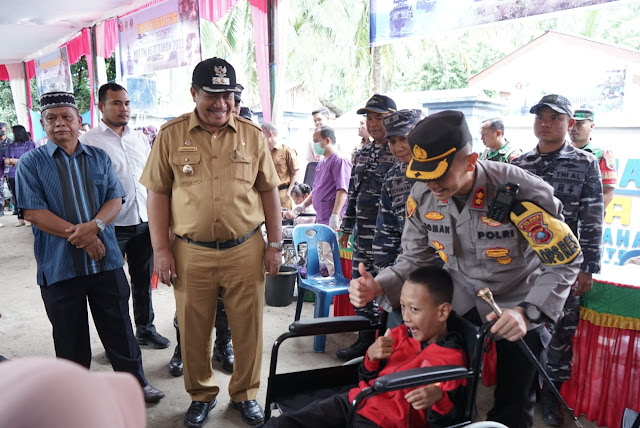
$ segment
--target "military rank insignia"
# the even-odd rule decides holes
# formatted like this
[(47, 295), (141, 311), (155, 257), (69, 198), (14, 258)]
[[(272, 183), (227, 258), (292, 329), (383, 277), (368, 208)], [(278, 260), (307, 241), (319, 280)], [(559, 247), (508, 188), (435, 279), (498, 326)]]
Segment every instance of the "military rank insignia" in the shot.
[(472, 203), (472, 207), (475, 208), (482, 208), (483, 206), (485, 195), (485, 190), (483, 187), (479, 187), (475, 192)]
[(407, 198), (406, 209), (407, 218), (411, 218), (416, 209), (417, 205), (414, 199), (410, 196)]

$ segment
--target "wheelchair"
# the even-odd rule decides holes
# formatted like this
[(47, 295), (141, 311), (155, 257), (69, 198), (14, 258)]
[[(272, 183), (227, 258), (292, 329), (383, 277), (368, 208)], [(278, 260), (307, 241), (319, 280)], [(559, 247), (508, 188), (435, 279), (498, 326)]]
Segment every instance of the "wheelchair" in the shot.
[[(384, 317), (375, 321), (362, 316), (347, 316), (345, 317), (317, 318), (298, 321), (291, 324), (288, 331), (277, 338), (273, 345), (271, 357), (265, 407), (265, 422), (271, 418), (273, 410), (277, 410), (282, 414), (300, 409), (315, 401), (324, 399), (338, 393), (347, 392), (358, 384), (358, 364), (352, 364), (284, 373), (277, 373), (278, 352), (283, 342), (290, 338), (371, 330), (377, 330), (380, 335), (384, 333), (385, 326)], [(468, 379), (464, 395), (464, 403), (456, 403), (463, 407), (459, 419), (453, 427), (466, 426), (473, 422), (476, 416), (475, 404), (478, 384), (482, 369), (482, 360), (486, 340), (493, 322), (478, 326), (452, 313), (458, 318), (467, 356), (467, 366), (444, 366), (428, 367), (403, 371), (377, 378), (371, 388), (366, 388), (357, 395), (353, 404), (356, 409), (368, 397), (390, 391), (416, 387), (454, 379)], [(498, 423), (484, 426), (499, 427)]]

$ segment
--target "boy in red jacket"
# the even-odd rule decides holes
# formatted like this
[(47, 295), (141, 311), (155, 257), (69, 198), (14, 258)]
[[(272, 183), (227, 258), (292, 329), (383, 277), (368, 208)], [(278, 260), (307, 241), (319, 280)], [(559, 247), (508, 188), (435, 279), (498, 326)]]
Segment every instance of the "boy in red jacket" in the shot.
[[(307, 428), (346, 427), (352, 399), (363, 389), (371, 386), (377, 377), (405, 370), (422, 367), (448, 365), (466, 365), (462, 335), (457, 332), (456, 317), (450, 317), (454, 285), (447, 271), (434, 267), (422, 267), (411, 273), (401, 291), (401, 307), (404, 324), (386, 332), (384, 336), (378, 338), (368, 349), (364, 361), (359, 370), (361, 380), (358, 386), (347, 393), (339, 394), (312, 404), (298, 411), (271, 418), (264, 427), (302, 427)], [(446, 426), (456, 422), (462, 407), (456, 407), (453, 403), (462, 403), (465, 380), (455, 380), (406, 390), (392, 391), (372, 397), (365, 401), (356, 414), (353, 426), (358, 428), (369, 427), (381, 427), (386, 428), (407, 427), (410, 419), (412, 426)]]

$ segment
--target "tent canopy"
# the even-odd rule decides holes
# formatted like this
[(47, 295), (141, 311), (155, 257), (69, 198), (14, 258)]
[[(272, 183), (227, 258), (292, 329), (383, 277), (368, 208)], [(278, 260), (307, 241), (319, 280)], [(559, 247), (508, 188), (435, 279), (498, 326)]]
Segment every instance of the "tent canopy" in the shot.
[(83, 0), (79, 2), (71, 2), (67, 0), (49, 0), (45, 2), (38, 0), (16, 0), (6, 7), (0, 17), (0, 32), (4, 37), (5, 42), (0, 50), (0, 64), (18, 63), (36, 58), (51, 52), (70, 39), (83, 28), (90, 27), (100, 21), (121, 15), (146, 4), (151, 0)]

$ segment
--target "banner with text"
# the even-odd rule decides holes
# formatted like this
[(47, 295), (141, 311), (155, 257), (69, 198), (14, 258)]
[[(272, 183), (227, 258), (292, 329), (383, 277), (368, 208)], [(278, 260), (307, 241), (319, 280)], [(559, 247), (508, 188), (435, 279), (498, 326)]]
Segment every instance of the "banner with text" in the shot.
[(626, 251), (640, 248), (640, 156), (632, 156), (616, 159), (618, 175), (618, 184), (614, 192), (614, 197), (606, 211), (603, 232), (603, 254), (602, 259), (605, 264), (618, 264), (619, 257)]
[(71, 77), (69, 60), (66, 46), (63, 46), (54, 52), (34, 60), (37, 86), (39, 97), (46, 93), (60, 91), (73, 93), (73, 85)]
[(420, 38), (434, 33), (447, 31), (456, 28), (467, 27), (549, 13), (558, 12), (564, 10), (619, 1), (618, 0), (457, 0), (370, 0), (370, 44), (377, 45), (388, 43), (395, 39), (410, 37)]
[(198, 0), (166, 0), (164, 2), (118, 19), (118, 29), (120, 45), (120, 56), (122, 75), (126, 77), (137, 76), (155, 71), (196, 64), (201, 61), (199, 22)]

